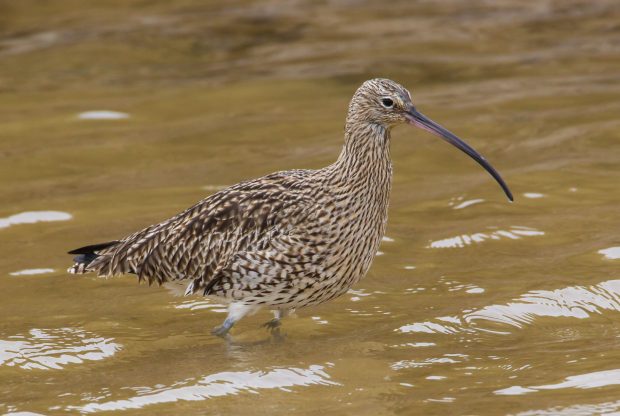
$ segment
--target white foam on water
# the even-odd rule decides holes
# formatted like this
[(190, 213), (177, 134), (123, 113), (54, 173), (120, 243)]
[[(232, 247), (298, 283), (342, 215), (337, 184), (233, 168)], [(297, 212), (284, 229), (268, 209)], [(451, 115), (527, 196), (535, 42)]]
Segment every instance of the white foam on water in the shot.
[(80, 113), (77, 116), (78, 119), (85, 120), (116, 120), (127, 119), (131, 116), (129, 114), (122, 112), (106, 110), (97, 110), (93, 111), (88, 111)]
[(223, 304), (214, 303), (208, 299), (201, 299), (199, 300), (192, 300), (184, 301), (178, 304), (174, 304), (174, 308), (179, 309), (189, 309), (193, 311), (196, 310), (208, 309), (214, 312), (220, 313), (222, 312), (227, 313), (227, 306)]
[(462, 248), (471, 245), (491, 240), (509, 239), (516, 240), (526, 237), (535, 236), (541, 236), (545, 234), (545, 232), (529, 227), (517, 226), (513, 226), (508, 230), (500, 230), (484, 233), (476, 233), (468, 235), (466, 234), (447, 238), (431, 242), (426, 248)]
[(522, 395), (531, 392), (535, 391), (535, 390), (527, 388), (520, 386), (511, 386), (511, 387), (494, 391), (493, 393), (497, 395)]
[(414, 343), (410, 343), (407, 345), (415, 348), (435, 346), (436, 344), (437, 343), (429, 342), (418, 342)]
[(452, 357), (448, 357), (444, 355), (443, 357), (438, 357), (428, 358), (421, 360), (404, 360), (398, 361), (390, 365), (391, 368), (395, 370), (430, 367), (431, 366), (445, 364), (455, 364), (462, 363), (464, 360), (458, 360)]
[(448, 280), (443, 277), (437, 282), (447, 286), (449, 292), (461, 291), (465, 291), (465, 293), (474, 294), (484, 293), (485, 289), (478, 286), (474, 284), (468, 283), (462, 283), (458, 281), (454, 280)]
[(453, 207), (454, 210), (458, 210), (466, 208), (473, 205), (481, 203), (485, 201), (484, 199), (474, 199), (470, 200), (464, 201), (457, 205)]
[(290, 393), (290, 388), (314, 385), (332, 386), (340, 384), (330, 380), (324, 366), (318, 365), (311, 365), (307, 368), (278, 368), (265, 371), (254, 371), (222, 372), (203, 377), (198, 382), (192, 381), (174, 383), (172, 386), (141, 387), (137, 395), (125, 399), (101, 402), (93, 402), (80, 406), (68, 406), (67, 411), (77, 411), (83, 413), (92, 413), (104, 411), (114, 411), (134, 409), (139, 409), (152, 405), (185, 401), (199, 401), (221, 396), (236, 395), (244, 392), (258, 394), (260, 390), (269, 389), (274, 389)]
[(620, 415), (620, 400), (618, 401), (597, 403), (593, 404), (577, 404), (566, 406), (557, 406), (545, 409), (529, 410), (515, 414), (515, 416), (589, 416), (593, 415), (616, 416)]
[(598, 251), (598, 253), (603, 255), (606, 259), (614, 260), (616, 259), (620, 259), (620, 246), (615, 246), (617, 247), (611, 247), (604, 249)]
[(545, 196), (545, 194), (532, 192), (527, 192), (529, 193), (523, 193), (522, 195), (526, 198), (533, 199), (537, 199), (544, 198)]
[(504, 304), (493, 304), (470, 311), (464, 312), (459, 316), (438, 317), (431, 321), (419, 322), (402, 326), (395, 331), (406, 333), (412, 332), (423, 333), (448, 334), (479, 331), (500, 334), (506, 333), (495, 326), (491, 329), (484, 328), (485, 324), (500, 324), (515, 328), (521, 328), (532, 323), (535, 319), (543, 317), (585, 319), (598, 315), (605, 311), (620, 311), (620, 280), (609, 280), (590, 286), (571, 286), (554, 290), (540, 290), (528, 292), (520, 297)]
[(11, 276), (34, 275), (50, 273), (54, 272), (56, 270), (49, 268), (39, 268), (37, 269), (26, 269), (10, 273)]
[(620, 385), (620, 369), (613, 369), (582, 374), (566, 377), (565, 380), (559, 383), (529, 387), (536, 390), (547, 390), (568, 388), (587, 389), (616, 385)]
[(31, 224), (41, 222), (66, 221), (72, 219), (72, 215), (66, 212), (54, 211), (27, 211), (4, 218), (0, 218), (0, 228), (7, 228), (14, 225), (23, 224)]
[(435, 334), (433, 333), (450, 334), (464, 331), (463, 329), (458, 327), (454, 327), (450, 325), (443, 324), (434, 322), (427, 321), (425, 322), (421, 322), (405, 325), (396, 330), (405, 333), (413, 332), (420, 333), (424, 333)]
[(572, 388), (581, 389), (589, 389), (616, 385), (620, 385), (620, 369), (608, 370), (582, 374), (566, 377), (564, 381), (558, 383), (526, 387), (518, 386), (514, 386), (504, 389), (493, 391), (498, 395), (521, 395), (536, 392), (543, 390), (552, 390)]
[[(453, 397), (443, 397), (438, 399), (431, 398), (424, 400), (424, 402), (431, 403), (451, 403), (455, 401), (457, 399)], [(428, 378), (427, 376), (427, 379), (429, 379), (433, 380), (433, 378)], [(431, 376), (429, 377), (433, 377), (435, 376)]]
[(348, 294), (352, 294), (357, 296), (364, 297), (370, 296), (373, 293), (368, 293), (363, 289), (349, 289), (346, 293)]
[(464, 322), (471, 323), (478, 321), (489, 321), (507, 324), (520, 328), (530, 323), (537, 317), (561, 317), (585, 319), (604, 310), (620, 311), (620, 280), (611, 280), (592, 286), (572, 286), (555, 290), (542, 290), (530, 292), (513, 301), (503, 305), (490, 305), (464, 315)]
[(31, 329), (28, 334), (10, 336), (6, 339), (0, 339), (0, 366), (16, 367), (28, 370), (37, 369), (44, 370), (61, 369), (68, 364), (78, 364), (88, 361), (98, 361), (113, 355), (122, 347), (110, 338), (104, 338), (83, 330), (75, 328), (60, 328), (58, 329)]

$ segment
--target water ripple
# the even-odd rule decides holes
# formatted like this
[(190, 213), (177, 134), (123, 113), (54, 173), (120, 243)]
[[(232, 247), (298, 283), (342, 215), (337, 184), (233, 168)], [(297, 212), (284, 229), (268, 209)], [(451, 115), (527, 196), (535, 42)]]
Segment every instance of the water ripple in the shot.
[(602, 310), (609, 310), (620, 311), (620, 280), (612, 280), (588, 287), (578, 286), (573, 286), (552, 291), (544, 290), (530, 292), (512, 302), (502, 305), (491, 305), (465, 315), (465, 321), (469, 323), (478, 320), (486, 320), (509, 324), (518, 327), (530, 323), (537, 317), (569, 317), (583, 319), (587, 318), (594, 313), (598, 313)]
[(510, 239), (515, 240), (531, 236), (540, 236), (545, 234), (544, 232), (533, 228), (521, 226), (513, 226), (508, 230), (498, 230), (486, 233), (476, 233), (469, 235), (461, 235), (447, 238), (431, 242), (426, 248), (460, 248), (477, 243), (481, 243), (488, 240)]
[(525, 198), (532, 199), (537, 199), (544, 198), (545, 196), (545, 194), (533, 192), (527, 192), (522, 194)]
[(4, 218), (0, 218), (0, 228), (7, 228), (14, 225), (21, 224), (30, 224), (40, 222), (63, 221), (70, 220), (73, 216), (65, 212), (55, 211), (27, 211)]
[(49, 268), (37, 268), (35, 269), (26, 269), (10, 273), (11, 276), (34, 275), (43, 274), (49, 273), (52, 273), (56, 270)]
[(83, 120), (115, 120), (128, 119), (130, 116), (126, 113), (116, 111), (104, 110), (97, 110), (93, 111), (88, 111), (80, 113), (77, 116), (78, 119)]
[(606, 249), (599, 250), (598, 253), (601, 254), (607, 259), (611, 260), (620, 259), (620, 247), (610, 247)]
[(620, 369), (614, 369), (570, 376), (566, 377), (565, 380), (559, 383), (526, 387), (514, 386), (504, 389), (493, 391), (497, 395), (521, 395), (536, 392), (542, 390), (551, 390), (571, 388), (584, 389), (588, 389), (616, 385), (620, 385)]
[(24, 369), (41, 369), (45, 370), (54, 369), (62, 369), (66, 364), (100, 360), (113, 355), (122, 347), (111, 339), (107, 339), (80, 329), (72, 328), (61, 328), (59, 329), (31, 329), (27, 335), (9, 336), (7, 340), (0, 340), (0, 366), (17, 367)]
[(452, 209), (457, 210), (463, 209), (470, 206), (480, 203), (484, 202), (486, 200), (482, 199), (474, 199), (470, 200), (464, 201), (453, 207)]
[(397, 370), (408, 368), (421, 368), (428, 367), (439, 364), (458, 364), (463, 362), (467, 360), (468, 356), (460, 354), (445, 354), (441, 357), (434, 357), (428, 358), (421, 360), (404, 360), (398, 361), (394, 363), (390, 366), (392, 369)]
[(594, 314), (600, 314), (603, 310), (620, 311), (620, 280), (610, 280), (591, 286), (572, 286), (555, 290), (541, 290), (529, 292), (518, 298), (505, 304), (494, 304), (469, 312), (464, 313), (459, 316), (446, 316), (436, 318), (432, 321), (420, 322), (401, 326), (397, 331), (404, 332), (435, 333), (450, 334), (460, 332), (485, 331), (501, 334), (505, 332), (488, 329), (479, 326), (483, 323), (499, 323), (518, 328), (531, 323), (534, 319), (542, 317), (561, 317), (585, 319)]
[(195, 401), (230, 395), (236, 395), (242, 392), (255, 393), (262, 389), (278, 389), (287, 392), (290, 387), (316, 385), (340, 385), (332, 380), (321, 365), (311, 365), (307, 369), (295, 368), (279, 368), (266, 371), (257, 371), (223, 372), (203, 377), (196, 384), (178, 386), (184, 383), (175, 383), (174, 386), (166, 387), (159, 386), (155, 388), (141, 387), (137, 395), (127, 399), (88, 404), (81, 406), (69, 406), (66, 410), (87, 413), (118, 410), (138, 409), (151, 405), (184, 401)]
[(594, 404), (579, 404), (562, 407), (559, 406), (541, 410), (531, 410), (518, 413), (515, 416), (580, 416), (603, 415), (611, 416), (619, 414), (616, 411), (620, 410), (620, 400), (612, 402), (606, 402)]
[(214, 303), (207, 299), (200, 299), (196, 300), (192, 300), (184, 301), (178, 304), (174, 304), (174, 308), (179, 309), (199, 310), (208, 309), (214, 312), (219, 313), (227, 313), (227, 306), (223, 304)]

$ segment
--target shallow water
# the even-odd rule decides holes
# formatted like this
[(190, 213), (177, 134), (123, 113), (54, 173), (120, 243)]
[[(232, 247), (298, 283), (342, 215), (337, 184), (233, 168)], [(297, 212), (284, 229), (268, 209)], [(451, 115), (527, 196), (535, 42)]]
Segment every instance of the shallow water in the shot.
[[(356, 1), (208, 4), (194, 0), (167, 2), (114, 1), (88, 7), (77, 1), (42, 2), (0, 2), (0, 183), (3, 199), (0, 210), (0, 412), (52, 415), (114, 411), (120, 414), (350, 414), (582, 415), (620, 412), (620, 224), (620, 144), (620, 5), (613, 1), (544, 1), (524, 7), (522, 2), (393, 2), (374, 5)], [(208, 334), (223, 318), (223, 304), (197, 297), (176, 297), (169, 290), (138, 285), (132, 277), (107, 279), (68, 276), (69, 249), (122, 236), (167, 217), (228, 184), (282, 169), (325, 166), (338, 155), (347, 102), (360, 81), (373, 76), (392, 77), (412, 89), (417, 108), (468, 140), (494, 164), (512, 188), (517, 201), (510, 205), (490, 177), (464, 155), (424, 132), (402, 127), (393, 132), (394, 183), (387, 236), (368, 276), (344, 297), (316, 308), (302, 310), (284, 325), (285, 340), (271, 339), (260, 325), (270, 318), (265, 311), (241, 321), (230, 344)]]

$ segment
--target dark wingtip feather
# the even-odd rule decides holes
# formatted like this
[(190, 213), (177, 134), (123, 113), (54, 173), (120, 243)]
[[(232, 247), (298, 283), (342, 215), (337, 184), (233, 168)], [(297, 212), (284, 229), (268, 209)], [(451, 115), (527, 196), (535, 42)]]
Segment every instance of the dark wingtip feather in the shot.
[(109, 247), (114, 245), (118, 243), (120, 241), (110, 241), (112, 242), (101, 243), (82, 247), (69, 251), (68, 254), (85, 254), (85, 255), (94, 253), (95, 252)]

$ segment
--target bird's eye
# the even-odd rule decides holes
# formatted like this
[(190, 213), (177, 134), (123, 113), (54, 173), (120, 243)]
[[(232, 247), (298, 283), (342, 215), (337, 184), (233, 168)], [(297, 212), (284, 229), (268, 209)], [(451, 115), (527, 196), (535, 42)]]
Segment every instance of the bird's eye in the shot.
[(392, 108), (394, 104), (393, 100), (390, 98), (382, 98), (381, 101), (382, 105), (386, 108)]

